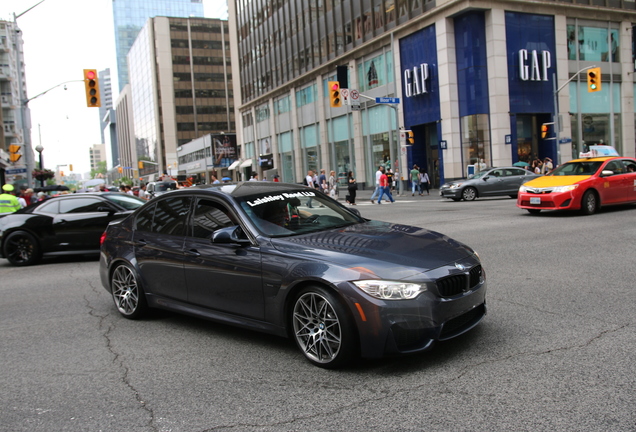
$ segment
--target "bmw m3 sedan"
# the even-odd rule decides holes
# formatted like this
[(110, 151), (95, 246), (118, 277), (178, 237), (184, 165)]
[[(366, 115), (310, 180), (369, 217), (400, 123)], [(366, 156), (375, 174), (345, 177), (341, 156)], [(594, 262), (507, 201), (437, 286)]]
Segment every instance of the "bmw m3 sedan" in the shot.
[(324, 369), (342, 367), (360, 357), (371, 358), (426, 351), (437, 342), (453, 338), (474, 328), (486, 314), (486, 275), (476, 251), (442, 234), (422, 228), (364, 219), (356, 209), (349, 209), (320, 192), (300, 185), (269, 182), (244, 182), (235, 184), (207, 185), (178, 190), (155, 198), (123, 220), (111, 223), (102, 237), (100, 260), (101, 283), (112, 296), (116, 308), (125, 318), (140, 319), (151, 308), (160, 308), (267, 333), (291, 338), (308, 361)]

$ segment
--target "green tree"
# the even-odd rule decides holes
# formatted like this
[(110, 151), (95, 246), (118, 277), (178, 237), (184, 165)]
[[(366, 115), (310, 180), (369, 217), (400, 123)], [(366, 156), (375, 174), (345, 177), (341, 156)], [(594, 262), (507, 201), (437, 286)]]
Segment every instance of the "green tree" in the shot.
[(120, 186), (121, 185), (127, 185), (131, 186), (133, 185), (133, 181), (129, 178), (125, 176), (124, 176), (119, 179)]
[(97, 162), (96, 169), (91, 169), (90, 175), (92, 179), (99, 178), (104, 178), (107, 172), (107, 161)]

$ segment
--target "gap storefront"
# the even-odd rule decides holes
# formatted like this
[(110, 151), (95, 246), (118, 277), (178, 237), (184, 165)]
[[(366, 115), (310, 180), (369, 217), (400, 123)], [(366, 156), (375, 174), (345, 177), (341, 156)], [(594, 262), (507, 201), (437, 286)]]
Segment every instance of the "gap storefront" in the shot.
[[(467, 177), (467, 167), (484, 163), (488, 166), (504, 166), (520, 161), (531, 163), (533, 159), (549, 157), (556, 162), (558, 154), (556, 140), (542, 139), (539, 132), (542, 124), (552, 122), (554, 107), (553, 83), (556, 73), (555, 24), (553, 16), (500, 11), (472, 11), (453, 18), (451, 24), (445, 23), (446, 35), (435, 30), (439, 23), (427, 27), (400, 40), (400, 54), (404, 119), (405, 128), (414, 131), (415, 143), (406, 150), (408, 168), (416, 164), (428, 172), (436, 188), (447, 179)], [(505, 53), (505, 62), (492, 56), (489, 50)]]

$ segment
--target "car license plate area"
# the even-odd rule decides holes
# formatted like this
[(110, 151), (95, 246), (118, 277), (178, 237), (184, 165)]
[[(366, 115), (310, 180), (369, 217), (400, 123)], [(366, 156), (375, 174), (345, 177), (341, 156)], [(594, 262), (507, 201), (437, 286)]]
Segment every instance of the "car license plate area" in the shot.
[(530, 204), (533, 205), (540, 205), (541, 203), (541, 198), (539, 197), (530, 197)]

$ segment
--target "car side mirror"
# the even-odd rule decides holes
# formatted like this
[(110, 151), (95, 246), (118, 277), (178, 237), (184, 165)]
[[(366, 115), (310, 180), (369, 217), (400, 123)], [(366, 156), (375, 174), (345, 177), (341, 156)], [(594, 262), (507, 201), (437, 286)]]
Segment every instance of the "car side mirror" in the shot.
[(603, 170), (601, 173), (601, 177), (605, 177), (614, 175), (614, 172), (611, 170)]
[(211, 242), (215, 244), (251, 244), (250, 240), (245, 238), (241, 238), (239, 234), (241, 230), (240, 226), (232, 226), (228, 227), (222, 228), (213, 232)]

